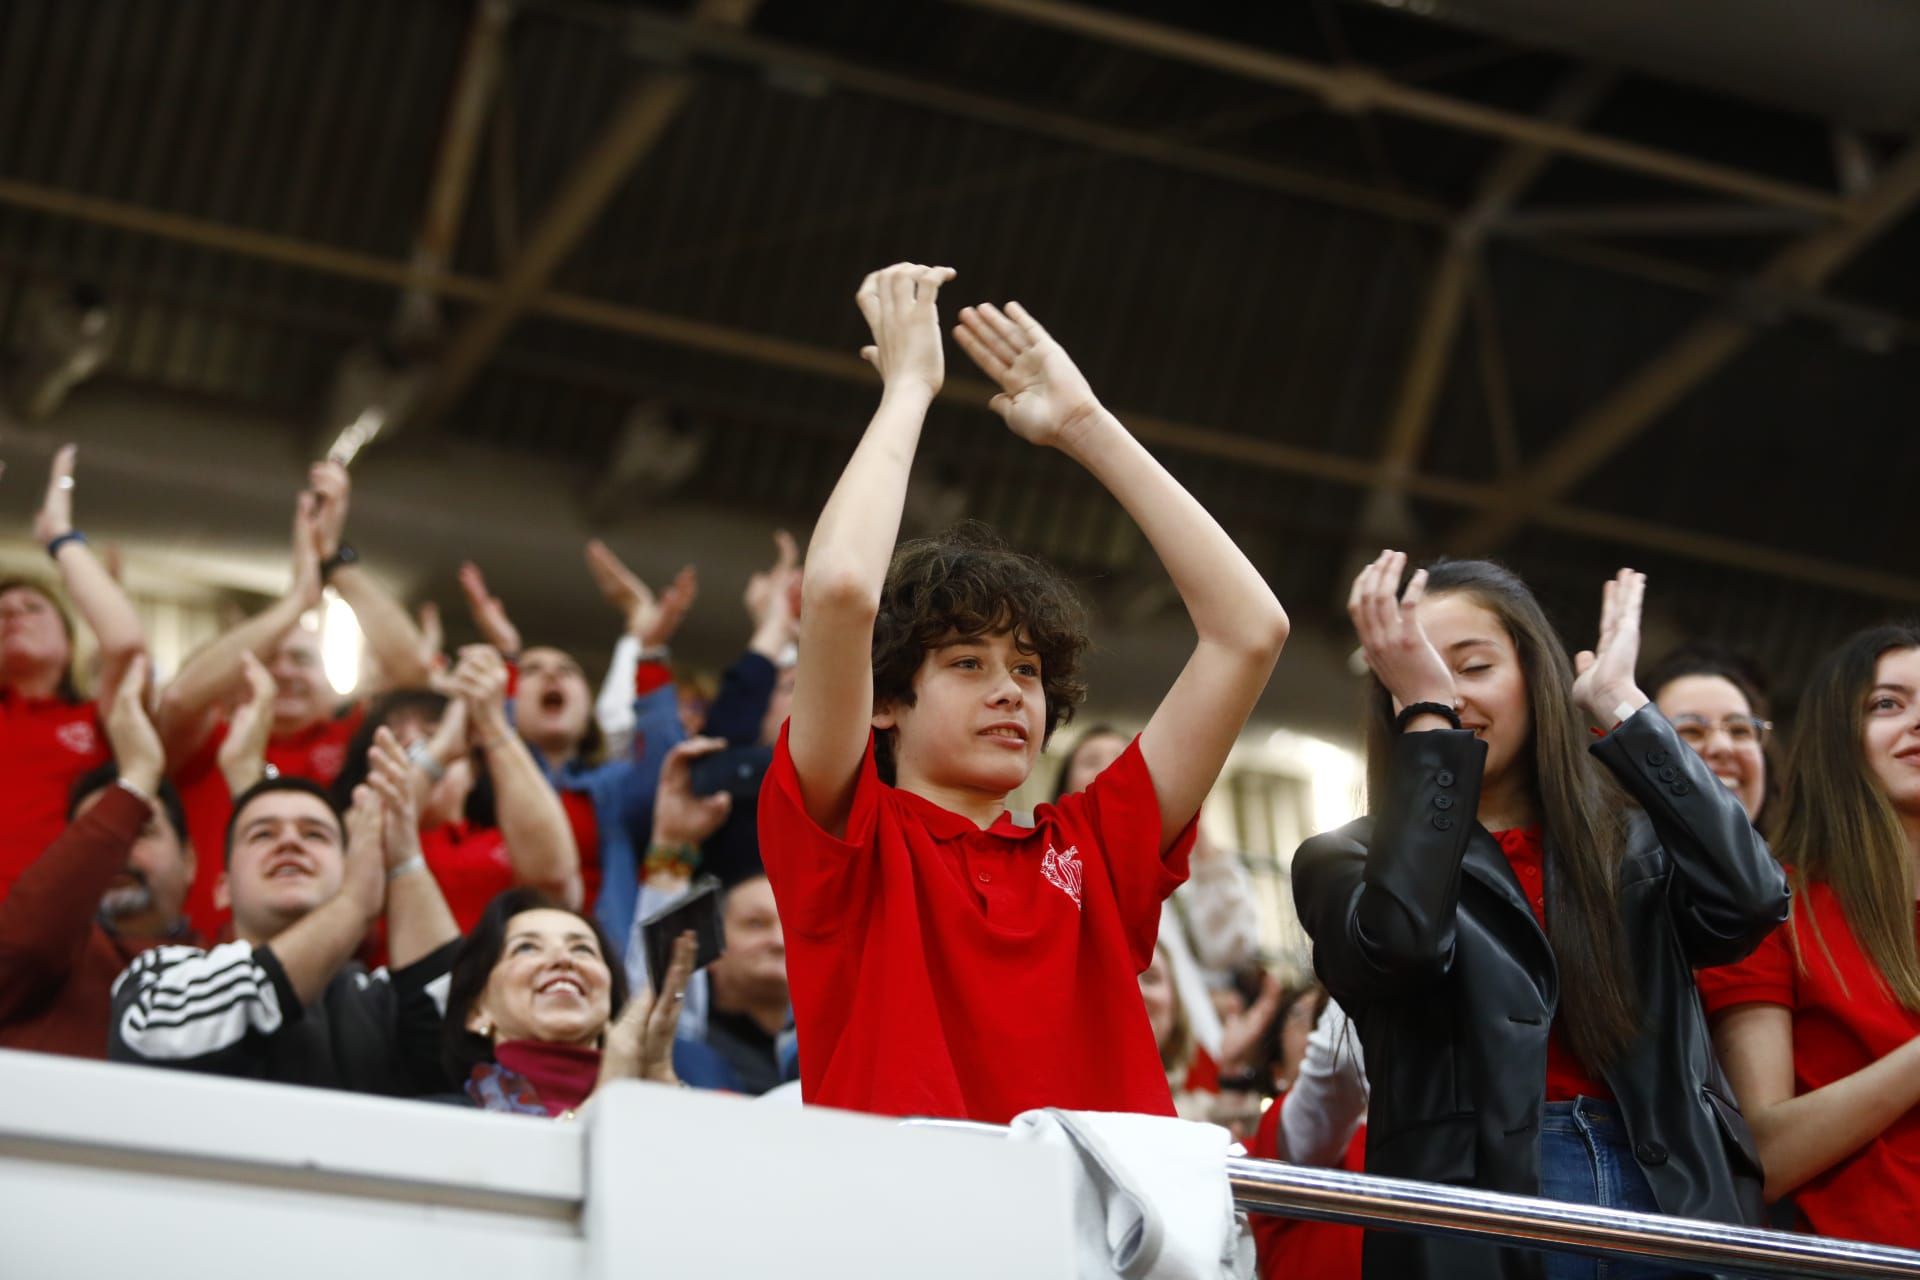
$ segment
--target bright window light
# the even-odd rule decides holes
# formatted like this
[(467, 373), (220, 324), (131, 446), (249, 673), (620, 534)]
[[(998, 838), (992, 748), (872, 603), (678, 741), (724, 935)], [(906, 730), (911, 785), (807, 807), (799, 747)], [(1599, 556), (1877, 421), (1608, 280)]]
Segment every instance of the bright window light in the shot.
[(1305, 774), (1308, 781), (1312, 827), (1313, 831), (1328, 831), (1342, 826), (1361, 814), (1362, 761), (1355, 753), (1337, 744), (1285, 729), (1275, 730), (1268, 740), (1269, 749)]
[(347, 694), (357, 686), (360, 675), (364, 638), (351, 607), (330, 589), (324, 598), (320, 632), (320, 645), (324, 672), (329, 683), (336, 693)]

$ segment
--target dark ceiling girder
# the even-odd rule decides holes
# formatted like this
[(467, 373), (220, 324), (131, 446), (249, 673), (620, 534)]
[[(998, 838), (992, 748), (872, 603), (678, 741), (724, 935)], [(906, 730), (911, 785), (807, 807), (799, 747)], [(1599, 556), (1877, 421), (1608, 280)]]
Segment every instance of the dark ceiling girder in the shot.
[[(469, 303), (485, 304), (496, 295), (496, 283), (453, 273), (424, 273), (410, 264), (294, 238), (0, 178), (0, 204), (398, 289), (423, 288)], [(1890, 600), (1920, 603), (1920, 580), (1763, 547), (1743, 541), (1550, 503), (1535, 514), (1538, 523), (1579, 535)], [(872, 368), (853, 354), (603, 300), (548, 291), (535, 294), (526, 306), (535, 313), (646, 340), (838, 380), (871, 385)], [(1191, 454), (1363, 488), (1378, 485), (1386, 474), (1378, 462), (1153, 417), (1126, 414), (1127, 425), (1142, 441)], [(1399, 480), (1407, 493), (1451, 506), (1492, 512), (1513, 501), (1513, 483), (1482, 484), (1414, 473)], [(975, 379), (949, 379), (942, 398), (979, 406), (993, 390)]]
[[(1539, 512), (1560, 498), (1750, 344), (1756, 333), (1755, 317), (1735, 305), (1716, 307), (1567, 429), (1547, 452), (1526, 466), (1511, 484), (1509, 501), (1471, 518), (1447, 539), (1450, 550), (1477, 555), (1492, 553)], [(1883, 170), (1872, 190), (1850, 201), (1847, 219), (1798, 242), (1776, 255), (1754, 278), (1753, 293), (1760, 298), (1783, 292), (1820, 293), (1833, 273), (1920, 202), (1920, 141), (1916, 141)]]
[(1601, 165), (1759, 203), (1839, 217), (1845, 211), (1841, 197), (1826, 191), (1508, 111), (1395, 82), (1378, 71), (1361, 65), (1328, 66), (1163, 24), (1063, 0), (949, 0), (954, 3), (1267, 84), (1317, 96), (1337, 110), (1353, 112), (1378, 109), (1444, 127), (1536, 146)]

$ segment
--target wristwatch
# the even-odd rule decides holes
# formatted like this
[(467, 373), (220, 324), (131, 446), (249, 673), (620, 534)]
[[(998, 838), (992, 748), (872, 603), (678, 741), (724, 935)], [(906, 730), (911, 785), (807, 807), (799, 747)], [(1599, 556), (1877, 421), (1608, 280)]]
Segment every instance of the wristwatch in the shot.
[(352, 545), (343, 540), (338, 545), (334, 554), (321, 563), (321, 572), (323, 581), (329, 579), (335, 570), (341, 567), (356, 564), (359, 560), (359, 554)]

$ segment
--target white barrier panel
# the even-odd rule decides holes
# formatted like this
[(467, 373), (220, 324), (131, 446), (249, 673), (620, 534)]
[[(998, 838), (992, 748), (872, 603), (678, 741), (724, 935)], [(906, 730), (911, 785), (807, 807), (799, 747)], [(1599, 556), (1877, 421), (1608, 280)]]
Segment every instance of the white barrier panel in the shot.
[(7, 1280), (107, 1276), (197, 1280), (235, 1271), (264, 1280), (425, 1280), (451, 1274), (593, 1280), (615, 1277), (1029, 1277), (1063, 1280), (1072, 1274), (1069, 1167), (1059, 1149), (900, 1126), (874, 1118), (633, 1083), (606, 1089), (577, 1124), (0, 1050), (0, 1276)]

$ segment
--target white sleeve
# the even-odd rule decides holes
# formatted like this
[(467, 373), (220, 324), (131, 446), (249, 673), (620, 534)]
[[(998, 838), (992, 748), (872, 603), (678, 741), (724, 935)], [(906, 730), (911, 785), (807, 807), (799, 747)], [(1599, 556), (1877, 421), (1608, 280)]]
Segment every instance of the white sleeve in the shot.
[(1357, 1033), (1338, 1004), (1330, 1000), (1310, 1036), (1298, 1076), (1284, 1103), (1279, 1134), (1280, 1158), (1298, 1164), (1331, 1168), (1339, 1163), (1366, 1114), (1370, 1093)]
[(124, 1060), (212, 1064), (240, 1048), (249, 1035), (271, 1036), (287, 1021), (279, 990), (251, 944), (237, 940), (206, 951), (191, 947), (165, 946), (142, 953), (115, 982), (109, 1056)]
[(633, 706), (636, 674), (641, 645), (636, 637), (624, 633), (616, 643), (595, 706), (596, 721), (609, 742), (607, 758), (616, 758), (625, 755), (625, 742), (632, 734), (635, 722)]

